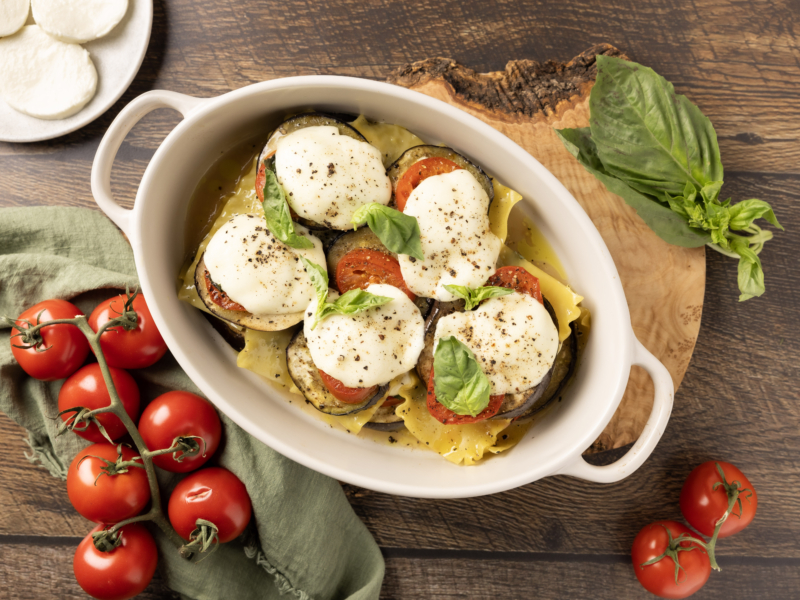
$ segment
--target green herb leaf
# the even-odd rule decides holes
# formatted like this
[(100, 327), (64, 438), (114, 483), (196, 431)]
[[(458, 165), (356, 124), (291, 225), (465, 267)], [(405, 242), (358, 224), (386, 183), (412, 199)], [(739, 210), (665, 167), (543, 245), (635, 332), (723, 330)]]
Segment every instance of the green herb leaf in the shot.
[(465, 286), (455, 285), (443, 285), (446, 290), (455, 296), (464, 299), (465, 303), (465, 310), (470, 310), (479, 305), (483, 300), (507, 295), (513, 293), (514, 290), (508, 288), (492, 286), (487, 286), (471, 289)]
[(741, 238), (737, 238), (732, 240), (730, 245), (732, 250), (740, 256), (738, 267), (738, 285), (740, 292), (739, 302), (741, 302), (757, 296), (761, 296), (765, 291), (764, 274), (762, 268), (761, 261), (753, 250), (751, 250), (747, 241)]
[(470, 349), (454, 337), (450, 336), (439, 340), (434, 356), (434, 389), (437, 401), (456, 414), (476, 416), (488, 406), (490, 399), (491, 384), (488, 378), (482, 371), (475, 356)]
[(272, 234), (283, 243), (290, 247), (298, 249), (310, 249), (315, 246), (310, 239), (295, 233), (294, 226), (283, 189), (279, 183), (276, 174), (268, 166), (265, 170), (265, 183), (263, 191), (264, 200), (262, 204), (264, 210), (267, 227)]
[(766, 202), (756, 199), (752, 199), (742, 201), (730, 206), (730, 228), (734, 230), (741, 230), (745, 229), (751, 225), (755, 219), (763, 218), (773, 225), (782, 230), (784, 229), (778, 221), (770, 205)]
[(394, 298), (375, 295), (360, 289), (351, 290), (340, 296), (332, 303), (327, 302), (329, 281), (327, 273), (322, 267), (304, 257), (300, 257), (306, 271), (309, 275), (317, 297), (317, 307), (314, 315), (311, 329), (313, 330), (321, 320), (332, 314), (353, 315), (368, 309), (389, 303)]
[(357, 210), (352, 219), (352, 223), (357, 227), (365, 222), (373, 232), (390, 251), (411, 256), (419, 260), (424, 260), (421, 244), (421, 236), (419, 226), (416, 218), (389, 207), (374, 202), (362, 206)]

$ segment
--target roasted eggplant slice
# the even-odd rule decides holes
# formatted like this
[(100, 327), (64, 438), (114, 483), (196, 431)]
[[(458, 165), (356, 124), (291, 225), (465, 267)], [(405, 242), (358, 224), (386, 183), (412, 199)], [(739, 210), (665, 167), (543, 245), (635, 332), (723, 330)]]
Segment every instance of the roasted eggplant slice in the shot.
[(257, 315), (247, 312), (224, 309), (213, 302), (207, 288), (205, 279), (206, 267), (202, 256), (195, 270), (195, 286), (200, 298), (213, 315), (223, 320), (245, 328), (261, 331), (278, 331), (286, 329), (302, 321), (305, 315), (302, 311), (295, 313), (275, 315)]
[(235, 351), (240, 352), (245, 348), (245, 344), (244, 329), (237, 325), (223, 320), (205, 312), (201, 311), (203, 315), (211, 325), (221, 336)]
[(290, 376), (307, 401), (319, 411), (336, 416), (341, 416), (356, 413), (372, 406), (383, 398), (388, 389), (388, 384), (380, 386), (372, 397), (360, 404), (348, 404), (340, 401), (330, 393), (324, 384), (314, 363), (302, 329), (298, 329), (286, 350), (288, 368)]
[(384, 405), (377, 409), (372, 418), (365, 426), (371, 429), (381, 431), (395, 431), (405, 428), (404, 420), (400, 416), (396, 414), (396, 409), (397, 405), (389, 406)]
[(275, 154), (278, 139), (303, 128), (321, 126), (332, 126), (337, 128), (340, 134), (362, 141), (367, 142), (366, 138), (338, 115), (313, 112), (298, 115), (288, 118), (277, 127), (270, 136), (259, 157), (259, 163)]
[(387, 173), (392, 183), (392, 189), (395, 190), (399, 180), (411, 165), (422, 159), (432, 157), (439, 157), (448, 159), (454, 162), (471, 173), (481, 185), (488, 196), (490, 205), (494, 197), (493, 184), (482, 168), (451, 148), (429, 145), (421, 145), (410, 148), (399, 157), (388, 169)]

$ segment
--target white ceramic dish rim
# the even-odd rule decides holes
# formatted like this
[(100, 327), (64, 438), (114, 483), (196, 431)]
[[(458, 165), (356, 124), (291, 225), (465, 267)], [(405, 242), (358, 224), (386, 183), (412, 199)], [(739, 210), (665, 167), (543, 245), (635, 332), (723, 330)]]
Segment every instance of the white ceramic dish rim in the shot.
[[(374, 490), (403, 496), (446, 498), (477, 496), (511, 489), (549, 475), (565, 474), (596, 482), (611, 482), (624, 478), (638, 468), (653, 450), (665, 428), (672, 407), (673, 385), (667, 369), (636, 340), (632, 330), (626, 301), (613, 261), (598, 232), (578, 203), (557, 179), (523, 149), (487, 124), (443, 102), (415, 92), (380, 82), (338, 76), (303, 76), (258, 83), (212, 99), (201, 99), (165, 91), (148, 92), (132, 101), (117, 117), (102, 140), (93, 164), (92, 189), (98, 205), (128, 236), (132, 244), (143, 291), (148, 298), (155, 319), (178, 362), (206, 395), (224, 412), (247, 431), (282, 454), (306, 466), (343, 481)], [(432, 111), (447, 121), (455, 121), (498, 150), (510, 153), (541, 181), (566, 209), (598, 264), (609, 276), (607, 306), (614, 308), (613, 320), (623, 326), (613, 344), (619, 359), (618, 372), (604, 376), (614, 378), (602, 412), (591, 426), (583, 428), (560, 454), (544, 464), (536, 464), (497, 480), (482, 481), (470, 476), (465, 484), (430, 485), (406, 481), (401, 483), (362, 473), (358, 469), (341, 467), (325, 456), (319, 457), (279, 438), (230, 402), (192, 357), (192, 349), (184, 347), (162, 314), (160, 302), (178, 302), (173, 289), (168, 290), (171, 299), (167, 300), (153, 284), (144, 259), (143, 242), (147, 197), (153, 173), (182, 136), (194, 128), (203, 127), (203, 120), (220, 118), (219, 111), (261, 95), (265, 97), (296, 89), (321, 90), (344, 90), (355, 95), (362, 94), (383, 95), (407, 104), (409, 108)], [(631, 364), (643, 366), (653, 379), (656, 391), (652, 413), (641, 436), (627, 454), (611, 465), (596, 468), (583, 460), (581, 454), (597, 437), (611, 418), (625, 390)], [(184, 120), (168, 135), (155, 154), (143, 177), (133, 210), (122, 209), (113, 199), (110, 189), (111, 168), (118, 149), (130, 129), (147, 113), (161, 107), (173, 108), (183, 114)], [(509, 460), (503, 455), (495, 460)], [(477, 469), (451, 466), (456, 469)]]

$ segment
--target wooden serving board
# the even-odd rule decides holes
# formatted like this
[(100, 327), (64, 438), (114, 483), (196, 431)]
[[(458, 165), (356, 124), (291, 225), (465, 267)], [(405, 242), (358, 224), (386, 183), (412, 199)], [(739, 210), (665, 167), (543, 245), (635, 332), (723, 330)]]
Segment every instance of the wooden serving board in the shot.
[[(627, 299), (634, 329), (639, 341), (668, 367), (677, 390), (691, 359), (700, 326), (705, 286), (705, 248), (687, 249), (668, 244), (657, 237), (621, 198), (609, 192), (568, 153), (554, 132), (554, 128), (589, 126), (589, 95), (596, 76), (596, 54), (625, 57), (619, 50), (606, 43), (590, 48), (567, 63), (522, 60), (509, 62), (503, 72), (479, 74), (449, 59), (435, 58), (417, 62), (397, 70), (388, 81), (423, 93), (457, 106), (499, 130), (524, 148), (554, 174), (570, 191), (586, 211), (601, 234), (616, 264)], [(612, 420), (587, 452), (596, 452), (620, 447), (637, 440), (650, 414), (653, 400), (653, 384), (642, 368), (634, 367), (623, 399)]]

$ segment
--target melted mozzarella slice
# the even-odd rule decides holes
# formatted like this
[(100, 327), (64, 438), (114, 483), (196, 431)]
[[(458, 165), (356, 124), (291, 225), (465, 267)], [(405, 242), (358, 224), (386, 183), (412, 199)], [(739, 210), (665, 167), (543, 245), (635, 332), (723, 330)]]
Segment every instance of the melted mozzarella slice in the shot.
[(314, 249), (293, 249), (277, 240), (266, 227), (263, 217), (251, 214), (240, 214), (232, 218), (216, 232), (206, 248), (204, 259), (212, 281), (220, 286), (229, 297), (254, 314), (286, 314), (301, 312), (314, 297), (314, 289), (299, 257), (303, 256), (325, 268), (326, 262), (321, 242), (300, 225), (294, 224), (296, 233), (310, 239), (314, 244)]
[(24, 25), (28, 15), (30, 4), (29, 0), (2, 0), (0, 3), (0, 37), (10, 35), (18, 31)]
[(82, 43), (107, 35), (122, 19), (128, 10), (128, 0), (30, 0), (34, 18), (38, 25), (49, 34), (65, 42)]
[(59, 41), (51, 37), (35, 24), (24, 27), (13, 36), (0, 39), (0, 96), (15, 110), (40, 119), (62, 119), (77, 113), (94, 95), (97, 84), (97, 72), (88, 52), (78, 45)]
[(387, 205), (391, 198), (391, 183), (385, 171), (379, 150), (368, 143), (340, 134), (337, 128), (330, 126), (318, 126), (300, 129), (278, 140), (276, 155), (276, 174), (286, 193), (289, 205), (299, 216), (335, 229), (345, 230), (353, 227), (351, 220), (357, 209), (363, 205), (373, 202)]
[(403, 277), (407, 285), (415, 294), (444, 301), (452, 301), (457, 298), (445, 290), (444, 285), (460, 285), (474, 288), (482, 285), (495, 272), (495, 266), (502, 244), (501, 240), (492, 233), (488, 216), (489, 200), (484, 190), (468, 171), (462, 169), (445, 174), (433, 176), (424, 180), (410, 195), (403, 212), (417, 218), (420, 227), (422, 248), (425, 259), (421, 261), (405, 255), (400, 255), (399, 260)]
[(450, 314), (440, 319), (437, 325), (434, 341), (434, 351), (441, 338), (453, 336), (466, 345), (475, 355), (483, 371), (491, 381), (492, 395), (522, 392), (538, 384), (553, 365), (558, 348), (558, 331), (544, 306), (526, 294), (515, 293), (485, 301), (476, 310)]
[[(311, 319), (305, 319), (304, 332), (310, 352), (316, 366), (348, 387), (361, 388), (387, 383), (395, 377), (414, 368), (424, 345), (424, 321), (418, 308), (400, 289), (384, 284), (372, 284), (367, 289), (369, 293), (394, 298), (386, 304), (349, 316), (336, 314), (328, 316), (318, 323), (315, 329), (311, 330)], [(316, 298), (307, 309), (307, 315), (315, 312), (317, 304)], [(329, 294), (329, 302), (338, 297), (334, 291)]]

